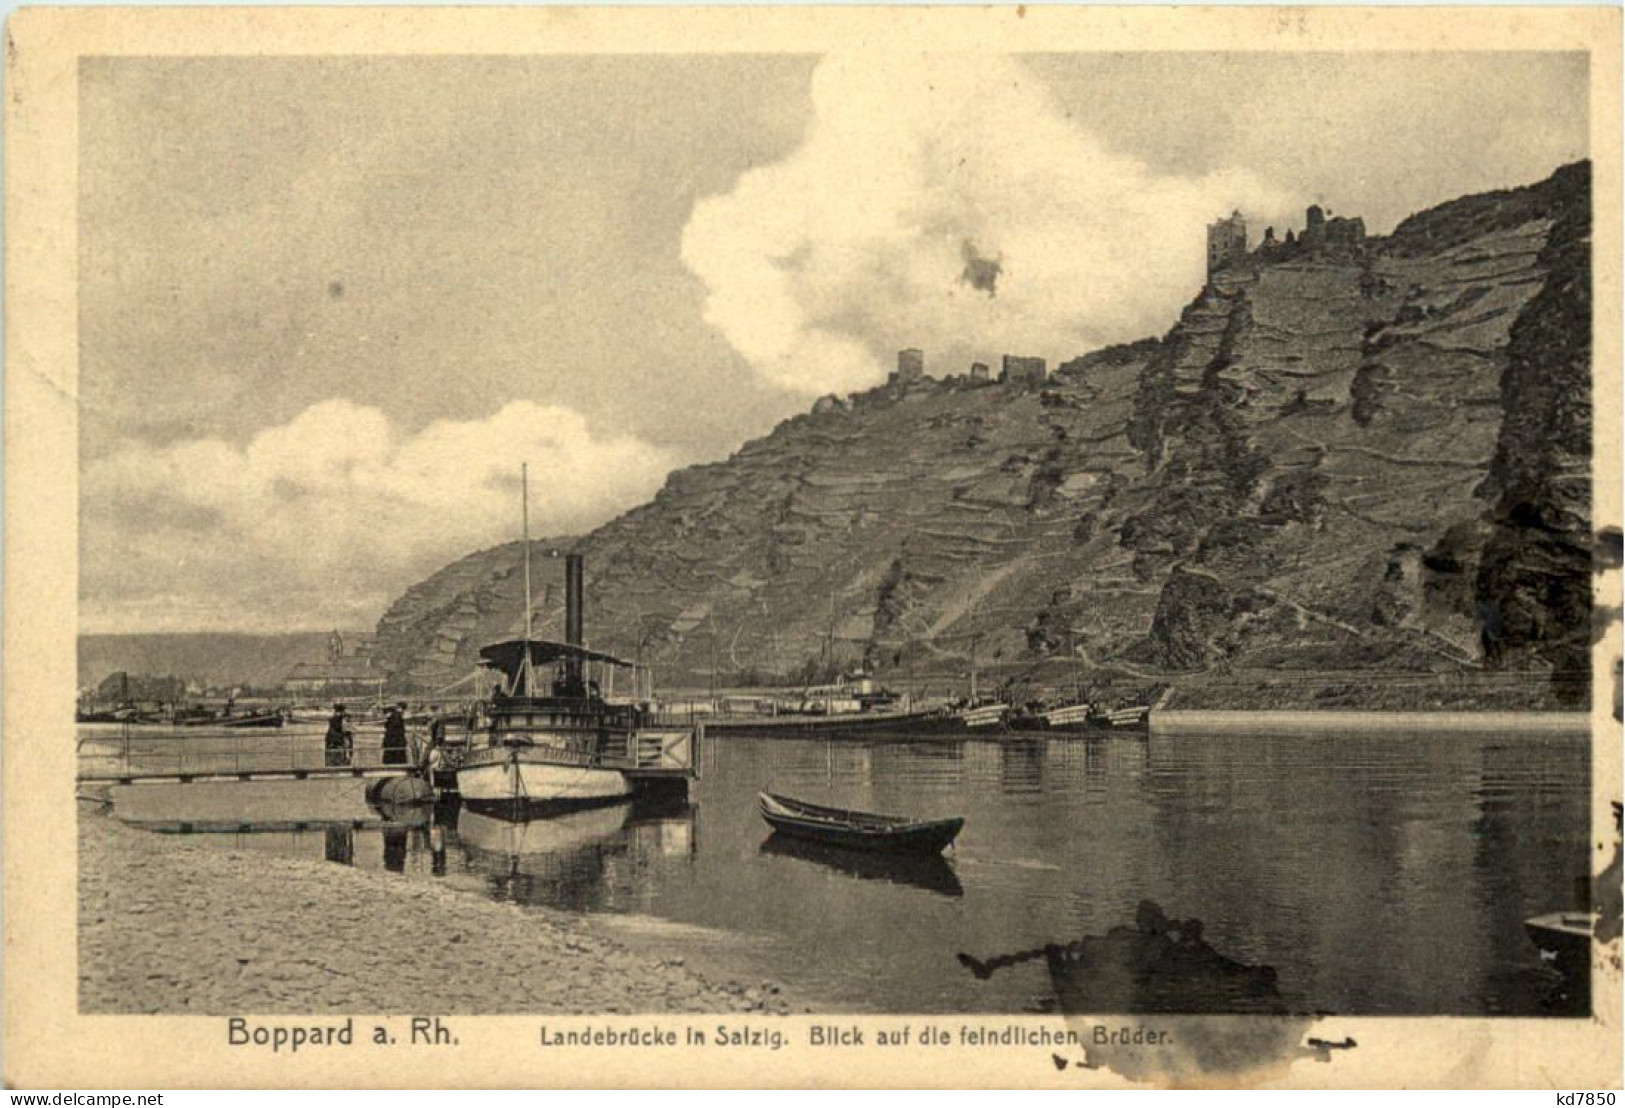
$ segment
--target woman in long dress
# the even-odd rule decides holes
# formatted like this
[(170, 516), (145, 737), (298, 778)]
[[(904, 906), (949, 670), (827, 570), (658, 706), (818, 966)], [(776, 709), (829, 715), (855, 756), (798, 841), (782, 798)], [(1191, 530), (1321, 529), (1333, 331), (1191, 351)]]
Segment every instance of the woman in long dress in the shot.
[(352, 733), (347, 721), (343, 704), (335, 704), (324, 740), (325, 764), (329, 766), (345, 766), (349, 764), (352, 745)]
[(407, 727), (404, 714), (405, 704), (401, 703), (390, 708), (384, 723), (382, 747), (382, 762), (386, 765), (406, 765), (408, 761)]

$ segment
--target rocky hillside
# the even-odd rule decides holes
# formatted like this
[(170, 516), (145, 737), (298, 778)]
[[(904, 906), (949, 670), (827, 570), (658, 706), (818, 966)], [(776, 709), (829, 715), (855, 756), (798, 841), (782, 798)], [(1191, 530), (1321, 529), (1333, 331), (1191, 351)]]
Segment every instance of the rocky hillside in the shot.
[[(1274, 242), (1216, 272), (1165, 337), (1092, 353), (1059, 367), (1042, 386), (931, 378), (822, 402), (721, 462), (675, 472), (654, 500), (578, 540), (551, 540), (536, 551), (573, 543), (586, 554), (591, 642), (657, 662), (663, 683), (813, 672), (834, 661), (957, 679), (975, 659), (1008, 674), (1123, 673), (1153, 676), (1295, 670), (1470, 672), (1495, 665), (1539, 673), (1577, 668), (1589, 624), (1589, 167), (1581, 163), (1527, 188), (1465, 198), (1408, 219), (1386, 238)], [(479, 647), (519, 626), (518, 543), (470, 555), (406, 593), (380, 621), (381, 655), (400, 679), (431, 686), (463, 675)], [(544, 557), (536, 567), (541, 628), (557, 633), (562, 568)], [(1534, 694), (1543, 701), (1584, 696), (1583, 686), (1558, 685)]]

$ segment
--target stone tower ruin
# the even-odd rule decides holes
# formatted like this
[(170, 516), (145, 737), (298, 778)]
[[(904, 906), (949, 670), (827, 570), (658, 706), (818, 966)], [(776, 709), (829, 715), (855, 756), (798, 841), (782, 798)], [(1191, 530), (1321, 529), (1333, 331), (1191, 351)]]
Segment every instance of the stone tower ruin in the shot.
[(1234, 211), (1231, 216), (1209, 224), (1207, 234), (1207, 272), (1210, 277), (1217, 271), (1232, 262), (1245, 257), (1247, 252), (1247, 229), (1245, 220), (1239, 211)]

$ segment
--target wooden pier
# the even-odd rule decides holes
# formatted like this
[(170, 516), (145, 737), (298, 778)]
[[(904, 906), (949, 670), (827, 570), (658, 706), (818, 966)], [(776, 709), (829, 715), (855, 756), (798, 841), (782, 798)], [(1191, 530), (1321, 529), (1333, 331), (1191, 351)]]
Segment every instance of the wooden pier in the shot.
[[(374, 780), (416, 775), (415, 750), (405, 763), (384, 763), (382, 747), (376, 736), (366, 735), (349, 752), (344, 764), (329, 764), (322, 731), (280, 732), (266, 731), (151, 733), (135, 728), (82, 734), (78, 745), (76, 780), (81, 784), (101, 786), (295, 781)], [(639, 733), (634, 747), (608, 759), (637, 787), (658, 787), (696, 777), (698, 746), (690, 730), (656, 726)]]
[(82, 728), (77, 746), (76, 780), (83, 784), (116, 785), (214, 783), (261, 781), (375, 779), (409, 775), (415, 771), (415, 761), (385, 763), (380, 734), (362, 734), (340, 764), (330, 764), (322, 729), (156, 731), (127, 727), (116, 730)]

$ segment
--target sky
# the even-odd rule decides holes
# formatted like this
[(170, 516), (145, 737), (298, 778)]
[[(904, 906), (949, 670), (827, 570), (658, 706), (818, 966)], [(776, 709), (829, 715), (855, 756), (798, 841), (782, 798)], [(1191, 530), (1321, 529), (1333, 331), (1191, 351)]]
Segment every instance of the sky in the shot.
[(518, 465), (529, 462), (534, 534), (579, 534), (650, 498), (674, 467), (722, 458), (821, 396), (882, 383), (900, 347), (920, 346), (938, 376), (1012, 352), (1062, 361), (1108, 343), (1164, 333), (1201, 285), (1206, 222), (1238, 208), (1254, 229), (1299, 227), (1308, 202), (1363, 219), (1378, 234), (1412, 212), (1466, 193), (1536, 181), (1587, 152), (1585, 56), (1559, 54), (1143, 54), (312, 58), (92, 58), (80, 66), (81, 629), (90, 632), (368, 628), (403, 589), (456, 557), (518, 536)]

